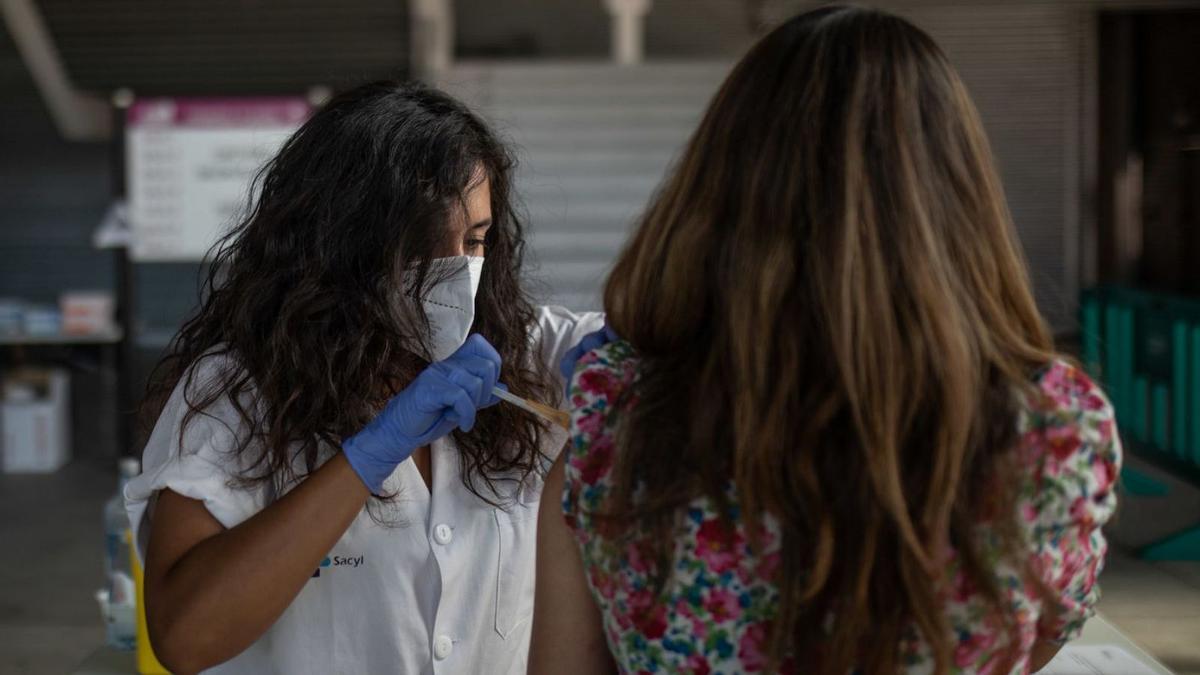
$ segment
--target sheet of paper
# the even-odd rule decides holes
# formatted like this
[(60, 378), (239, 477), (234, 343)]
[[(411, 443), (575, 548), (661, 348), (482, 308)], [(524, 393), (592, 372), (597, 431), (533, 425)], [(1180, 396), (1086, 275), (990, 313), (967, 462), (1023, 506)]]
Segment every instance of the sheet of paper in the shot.
[(1051, 662), (1043, 670), (1039, 671), (1039, 675), (1157, 675), (1157, 672), (1141, 662), (1123, 648), (1113, 645), (1086, 645), (1072, 646), (1068, 645), (1061, 650)]

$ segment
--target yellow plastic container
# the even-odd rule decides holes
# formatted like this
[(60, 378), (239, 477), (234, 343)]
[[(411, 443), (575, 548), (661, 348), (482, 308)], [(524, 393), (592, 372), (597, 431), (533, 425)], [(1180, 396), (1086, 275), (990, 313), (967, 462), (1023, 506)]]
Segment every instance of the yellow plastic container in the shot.
[(126, 530), (126, 538), (129, 545), (129, 549), (136, 590), (136, 653), (137, 671), (142, 675), (169, 675), (168, 671), (163, 667), (154, 654), (150, 643), (143, 600), (144, 594), (144, 577), (143, 570), (132, 541), (132, 535), (130, 530)]

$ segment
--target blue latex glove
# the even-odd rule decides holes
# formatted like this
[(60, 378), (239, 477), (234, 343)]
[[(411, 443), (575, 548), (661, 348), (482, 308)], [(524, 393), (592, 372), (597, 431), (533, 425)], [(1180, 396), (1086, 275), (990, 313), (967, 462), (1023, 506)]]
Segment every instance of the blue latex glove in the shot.
[(477, 410), (498, 403), (492, 392), (501, 371), (501, 358), (494, 348), (480, 335), (470, 335), (462, 347), (445, 360), (432, 364), (419, 374), (409, 386), (395, 395), (387, 404), (382, 412), (361, 431), (343, 442), (343, 453), (360, 478), (374, 494), (380, 494), (386, 478), (417, 449), (448, 434), (456, 428), (469, 431), (473, 428)]
[(565, 353), (559, 364), (568, 401), (570, 397), (570, 384), (574, 374), (578, 360), (585, 354), (606, 344), (620, 339), (606, 323), (602, 329), (589, 333), (582, 338), (579, 343)]

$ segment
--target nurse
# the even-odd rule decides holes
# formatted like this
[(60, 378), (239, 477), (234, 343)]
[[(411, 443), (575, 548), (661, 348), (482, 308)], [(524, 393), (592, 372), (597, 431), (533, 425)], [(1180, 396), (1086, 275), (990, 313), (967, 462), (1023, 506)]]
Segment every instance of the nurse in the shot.
[(602, 315), (533, 307), (519, 283), (524, 233), (510, 201), (511, 157), (483, 123), (456, 100), (423, 86), (376, 83), (340, 95), (318, 112), (287, 142), (263, 174), (253, 210), (218, 247), (199, 312), (181, 330), (154, 375), (147, 411), (157, 421), (143, 455), (144, 472), (126, 488), (128, 511), (145, 565), (147, 621), (159, 659), (175, 673), (524, 673), (532, 607), (536, 515), (545, 467), (565, 442), (565, 433), (492, 396), (496, 383), (527, 399), (559, 405), (562, 383), (556, 367), (566, 349), (603, 324)]

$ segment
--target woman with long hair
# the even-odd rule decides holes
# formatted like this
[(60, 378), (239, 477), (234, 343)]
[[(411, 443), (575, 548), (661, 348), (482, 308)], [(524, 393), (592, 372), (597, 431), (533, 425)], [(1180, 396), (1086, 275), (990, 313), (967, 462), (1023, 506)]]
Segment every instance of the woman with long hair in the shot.
[(337, 95), (294, 134), (264, 171), (254, 208), (218, 247), (198, 313), (184, 325), (157, 370), (147, 408), (157, 422), (144, 452), (144, 473), (126, 488), (129, 513), (144, 560), (147, 621), (155, 652), (173, 672), (306, 673), (455, 672), (521, 672), (525, 666), (532, 603), (535, 518), (544, 470), (565, 441), (565, 432), (493, 397), (495, 385), (527, 399), (557, 405), (561, 390), (555, 369), (564, 350), (602, 322), (600, 317), (532, 306), (520, 283), (524, 231), (511, 202), (511, 156), (481, 120), (447, 95), (427, 87), (381, 82)]
[(547, 481), (540, 526), (531, 673), (651, 672), (934, 673), (1019, 673), (1039, 669), (1093, 612), (1106, 547), (1100, 528), (1113, 512), (1120, 451), (1112, 410), (1098, 387), (1056, 352), (1031, 294), (1028, 276), (982, 127), (967, 92), (944, 55), (927, 34), (894, 15), (863, 9), (828, 6), (793, 18), (760, 41), (731, 72), (608, 278), (604, 304), (617, 339), (582, 354), (570, 389), (573, 440)]

